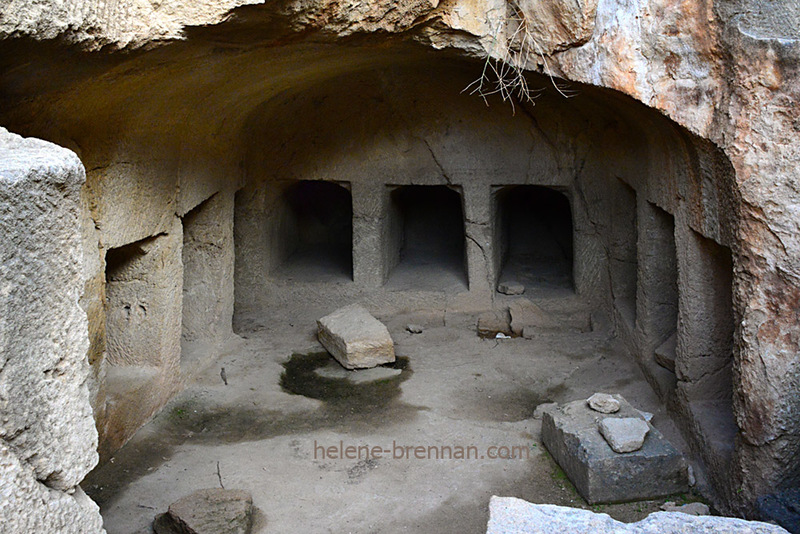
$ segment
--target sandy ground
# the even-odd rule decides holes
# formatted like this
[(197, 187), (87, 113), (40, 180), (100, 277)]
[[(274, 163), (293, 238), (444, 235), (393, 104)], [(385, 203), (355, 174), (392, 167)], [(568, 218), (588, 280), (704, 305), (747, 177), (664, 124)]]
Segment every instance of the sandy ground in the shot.
[[(355, 385), (341, 379), (322, 379), (312, 371), (326, 362), (315, 336), (315, 319), (330, 310), (331, 303), (321, 299), (318, 303), (240, 321), (240, 335), (229, 342), (217, 362), (198, 374), (197, 378), (105, 465), (92, 472), (83, 486), (100, 505), (108, 534), (149, 533), (152, 519), (174, 501), (200, 488), (220, 487), (249, 490), (259, 511), (255, 532), (372, 533), (419, 532), (484, 533), (490, 495), (513, 496), (535, 502), (588, 508), (540, 443), (541, 422), (532, 418), (536, 405), (549, 401), (564, 402), (587, 397), (597, 391), (622, 394), (637, 408), (655, 413), (654, 423), (680, 450), (686, 447), (632, 359), (609, 331), (551, 333), (534, 339), (486, 340), (475, 335), (476, 316), (439, 311), (381, 315), (395, 341), (401, 374), (385, 381)], [(624, 521), (640, 520), (667, 499), (590, 507)], [(326, 448), (362, 445), (362, 457), (331, 458)], [(435, 459), (435, 452), (448, 455), (448, 446), (476, 457)], [(488, 457), (505, 452), (499, 447), (515, 448), (520, 458), (504, 459)], [(379, 458), (363, 456), (364, 445), (388, 450)], [(423, 333), (414, 335), (404, 330), (408, 322), (424, 325)], [(422, 459), (406, 447), (425, 447)], [(228, 384), (224, 385), (219, 372), (224, 366)]]

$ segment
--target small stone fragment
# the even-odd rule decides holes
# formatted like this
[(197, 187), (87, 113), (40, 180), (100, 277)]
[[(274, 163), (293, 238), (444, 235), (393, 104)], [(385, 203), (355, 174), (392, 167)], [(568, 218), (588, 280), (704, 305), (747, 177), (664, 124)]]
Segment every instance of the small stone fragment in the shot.
[(501, 332), (499, 332), (495, 335), (495, 339), (511, 339), (511, 336), (505, 334)]
[(590, 408), (595, 411), (606, 414), (609, 414), (618, 412), (620, 408), (620, 402), (611, 395), (603, 393), (594, 393), (587, 401)]
[(507, 295), (522, 295), (525, 291), (525, 286), (519, 282), (513, 281), (509, 281), (507, 282), (503, 282), (498, 285), (498, 292)]
[(365, 308), (357, 304), (342, 308), (318, 320), (318, 339), (331, 355), (347, 369), (368, 368), (395, 361), (395, 356), (393, 342), (385, 325), (373, 317)]
[(599, 429), (601, 434), (612, 449), (618, 453), (626, 453), (636, 451), (642, 448), (649, 429), (648, 423), (642, 419), (636, 418), (615, 418), (605, 418), (600, 423)]
[(540, 404), (535, 408), (533, 416), (534, 419), (542, 419), (544, 411), (554, 408), (558, 406), (558, 404), (554, 402), (550, 402), (548, 403), (544, 403)]
[(414, 334), (421, 334), (423, 331), (423, 327), (419, 325), (413, 324), (407, 324), (406, 329), (409, 333)]
[(659, 508), (662, 510), (668, 512), (678, 512), (690, 515), (697, 516), (710, 515), (710, 510), (708, 506), (700, 502), (695, 502), (679, 505), (673, 502), (666, 502)]
[(156, 516), (153, 526), (154, 534), (249, 534), (252, 529), (252, 520), (253, 510), (252, 497), (248, 492), (240, 490), (228, 490), (215, 488), (199, 490), (171, 504), (167, 513)]

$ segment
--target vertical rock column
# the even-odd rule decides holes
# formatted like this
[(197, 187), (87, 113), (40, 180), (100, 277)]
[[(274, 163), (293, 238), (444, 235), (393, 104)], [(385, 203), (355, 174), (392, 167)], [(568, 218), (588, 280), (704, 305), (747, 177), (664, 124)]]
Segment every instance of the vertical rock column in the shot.
[(87, 350), (89, 345), (86, 313), (80, 307), (83, 261), (80, 228), (80, 189), (86, 175), (75, 153), (39, 139), (25, 139), (0, 128), (0, 335), (0, 532), (103, 533), (99, 509), (77, 486), (97, 462), (97, 434), (89, 399)]

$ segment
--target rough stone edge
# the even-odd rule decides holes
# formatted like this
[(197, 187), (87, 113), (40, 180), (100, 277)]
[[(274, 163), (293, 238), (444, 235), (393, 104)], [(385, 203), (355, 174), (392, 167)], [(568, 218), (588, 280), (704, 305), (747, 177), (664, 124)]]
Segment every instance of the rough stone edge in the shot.
[(646, 534), (660, 532), (717, 532), (771, 534), (789, 534), (786, 530), (777, 525), (728, 517), (714, 516), (693, 516), (677, 512), (654, 512), (641, 521), (628, 524), (617, 521), (603, 513), (595, 513), (589, 510), (546, 504), (534, 504), (515, 497), (504, 497), (492, 496), (489, 505), (489, 518), (486, 534), (569, 532), (577, 534), (611, 532), (620, 534), (629, 533), (637, 533)]
[[(78, 382), (69, 386), (79, 395), (79, 417), (88, 418), (84, 435), (92, 442), (81, 445), (70, 439), (61, 446), (77, 446), (84, 450), (77, 453), (77, 463), (69, 473), (64, 474), (60, 464), (44, 465), (56, 475), (57, 483), (48, 485), (37, 475), (37, 466), (31, 465), (14, 450), (5, 439), (0, 439), (0, 494), (4, 496), (0, 506), (1, 531), (23, 532), (104, 533), (99, 508), (77, 485), (97, 463), (97, 433), (92, 415), (88, 385), (89, 368), (86, 354), (89, 345), (87, 319), (78, 301), (83, 289), (81, 277), (77, 277), (75, 287), (63, 288), (66, 293), (74, 294), (74, 321), (57, 325), (61, 328), (78, 328), (81, 342), (72, 352), (82, 355), (70, 377)], [(81, 213), (80, 188), (85, 180), (85, 170), (78, 156), (72, 151), (41, 139), (25, 138), (0, 127), (0, 184), (5, 188), (12, 189), (27, 181), (44, 189), (64, 190), (75, 204), (66, 208)], [(83, 263), (82, 242), (80, 236), (80, 217), (76, 217), (74, 222), (76, 237), (68, 246), (66, 261), (74, 262), (77, 272), (81, 272)], [(8, 289), (0, 303), (4, 309), (9, 305), (11, 290), (15, 285), (13, 279), (0, 280), (0, 285)], [(48, 420), (39, 422), (44, 429), (59, 422)], [(0, 347), (5, 351), (9, 345), (9, 339), (0, 339)], [(17, 206), (12, 204), (8, 211), (15, 214)], [(48, 395), (48, 391), (41, 391), (43, 399)], [(0, 330), (1, 337), (6, 335), (6, 330)], [(43, 286), (41, 292), (51, 291)], [(44, 464), (53, 464), (44, 458)], [(25, 203), (27, 197), (18, 200)]]

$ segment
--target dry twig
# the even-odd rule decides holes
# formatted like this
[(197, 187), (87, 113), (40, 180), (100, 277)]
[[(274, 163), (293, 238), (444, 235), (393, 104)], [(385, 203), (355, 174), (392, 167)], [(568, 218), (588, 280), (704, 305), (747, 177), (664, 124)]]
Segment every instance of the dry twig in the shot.
[[(524, 14), (517, 0), (508, 0), (509, 14), (499, 23), (495, 32), (493, 49), (487, 57), (480, 77), (463, 90), (482, 97), (487, 104), (489, 95), (499, 94), (504, 101), (509, 101), (513, 110), (515, 97), (521, 102), (531, 102), (543, 92), (544, 88), (531, 88), (525, 75), (525, 71), (532, 58), (537, 57), (541, 62), (546, 73), (557, 91), (566, 98), (575, 95), (565, 86), (557, 83), (547, 62), (545, 54), (531, 32)], [(508, 28), (506, 42), (501, 44), (504, 26)]]

